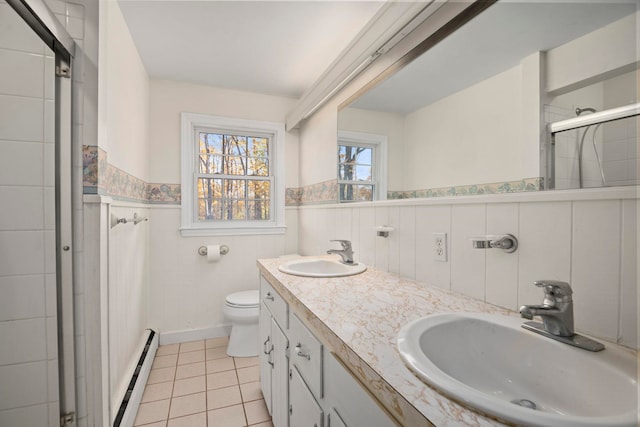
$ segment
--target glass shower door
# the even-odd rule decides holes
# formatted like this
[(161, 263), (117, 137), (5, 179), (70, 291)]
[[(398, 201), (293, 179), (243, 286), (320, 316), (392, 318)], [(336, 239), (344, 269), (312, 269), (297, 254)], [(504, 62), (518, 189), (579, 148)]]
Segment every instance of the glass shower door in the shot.
[[(61, 166), (60, 132), (65, 130), (57, 125), (61, 112), (55, 105), (62, 86), (56, 80), (56, 55), (27, 24), (8, 3), (0, 1), (0, 426), (49, 427), (60, 426), (61, 401), (60, 386), (63, 379), (60, 375), (59, 352), (65, 341), (59, 333), (60, 315), (60, 275), (62, 268), (60, 248), (61, 196), (66, 190), (60, 186)], [(61, 223), (71, 223), (69, 217)]]

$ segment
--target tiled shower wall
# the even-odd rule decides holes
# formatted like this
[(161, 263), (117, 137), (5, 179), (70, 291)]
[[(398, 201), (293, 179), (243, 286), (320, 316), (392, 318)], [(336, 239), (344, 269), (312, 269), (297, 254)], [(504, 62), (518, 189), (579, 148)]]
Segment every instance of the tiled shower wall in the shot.
[[(596, 190), (541, 192), (535, 195), (517, 194), (505, 196), (466, 197), (399, 204), (308, 206), (299, 208), (299, 252), (305, 255), (322, 254), (335, 245), (329, 239), (348, 239), (352, 241), (356, 259), (366, 264), (408, 278), (471, 296), (480, 300), (516, 311), (521, 304), (541, 304), (542, 292), (532, 284), (534, 280), (553, 279), (570, 282), (574, 291), (575, 322), (577, 330), (632, 347), (637, 347), (637, 282), (637, 217), (638, 201), (634, 189), (611, 192)], [(520, 245), (517, 251), (511, 254), (496, 250), (472, 249), (471, 236), (513, 233), (519, 240)], [(447, 262), (434, 261), (433, 233), (447, 232), (448, 247)], [(374, 227), (383, 225), (394, 227), (388, 238), (377, 237)]]
[(4, 202), (0, 214), (0, 385), (0, 426), (59, 426), (55, 253), (54, 178), (54, 93), (53, 54), (28, 27), (9, 5), (0, 0), (0, 135), (0, 199)]

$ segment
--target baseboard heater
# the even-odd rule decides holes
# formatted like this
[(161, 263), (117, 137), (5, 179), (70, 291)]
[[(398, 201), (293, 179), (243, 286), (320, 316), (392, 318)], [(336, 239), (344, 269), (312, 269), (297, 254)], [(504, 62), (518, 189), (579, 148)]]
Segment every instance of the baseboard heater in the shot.
[(119, 409), (114, 420), (113, 427), (132, 427), (134, 423), (137, 412), (158, 346), (158, 334), (149, 328), (147, 331), (148, 335), (143, 349)]

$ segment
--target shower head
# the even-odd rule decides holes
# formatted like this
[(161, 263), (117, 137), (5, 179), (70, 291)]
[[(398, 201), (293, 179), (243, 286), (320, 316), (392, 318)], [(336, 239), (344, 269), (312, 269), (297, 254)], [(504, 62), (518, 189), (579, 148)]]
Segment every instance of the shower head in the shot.
[(582, 108), (577, 107), (575, 110), (576, 116), (580, 116), (583, 112), (588, 112), (595, 113), (596, 111), (596, 109), (590, 107)]

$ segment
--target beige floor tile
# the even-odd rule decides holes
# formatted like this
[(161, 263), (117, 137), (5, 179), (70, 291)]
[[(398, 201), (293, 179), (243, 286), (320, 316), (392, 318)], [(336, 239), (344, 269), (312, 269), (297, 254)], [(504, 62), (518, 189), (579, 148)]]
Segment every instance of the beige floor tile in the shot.
[(225, 371), (223, 372), (215, 373), (207, 375), (207, 390), (222, 388), (227, 387), (238, 384), (237, 376), (235, 371)]
[(178, 365), (191, 364), (191, 363), (204, 362), (205, 360), (205, 350), (196, 350), (198, 351), (184, 352), (180, 352), (177, 363)]
[(259, 381), (259, 366), (254, 366), (250, 367), (237, 369), (238, 380), (240, 384), (251, 382)]
[(142, 426), (139, 427), (166, 427), (167, 425), (167, 421), (165, 420), (161, 421), (148, 424), (145, 424)]
[(156, 356), (168, 355), (172, 354), (176, 354), (179, 352), (180, 344), (169, 344), (171, 345), (167, 345), (159, 346), (156, 353)]
[(172, 381), (175, 379), (176, 367), (172, 366), (172, 367), (153, 369), (150, 372), (147, 382), (147, 384), (153, 384), (163, 382)]
[(224, 407), (236, 405), (242, 403), (242, 401), (239, 387), (236, 385), (229, 387), (221, 388), (213, 390), (208, 390), (207, 395), (207, 409), (209, 410), (216, 409)]
[(258, 357), (245, 357), (241, 358), (237, 357), (234, 357), (235, 364), (236, 368), (241, 368), (259, 365), (259, 361)]
[(167, 427), (207, 427), (207, 415), (205, 411), (200, 413), (191, 415), (183, 417), (171, 419), (168, 422)]
[(168, 418), (168, 414), (170, 403), (170, 399), (139, 404), (138, 412), (133, 426), (137, 426), (165, 420)]
[(230, 337), (217, 337), (219, 338), (207, 339), (204, 346), (208, 349), (211, 348), (222, 347), (226, 348), (228, 344), (229, 338)]
[(244, 411), (242, 405), (236, 405), (228, 407), (209, 411), (208, 412), (208, 427), (243, 427), (247, 425)]
[(264, 399), (255, 401), (244, 403), (244, 407), (248, 424), (250, 425), (271, 420)]
[(203, 340), (197, 340), (199, 341), (194, 341), (182, 343), (180, 345), (180, 353), (186, 352), (190, 352), (200, 350), (204, 350), (205, 348), (205, 341)]
[(182, 396), (206, 391), (206, 385), (204, 376), (195, 377), (177, 380), (174, 383), (173, 393), (173, 397)]
[(251, 382), (245, 383), (240, 385), (240, 388), (243, 402), (247, 402), (256, 400), (263, 399), (263, 396), (260, 384), (260, 382)]
[(178, 354), (171, 354), (171, 355), (157, 356), (156, 356), (152, 365), (152, 369), (163, 368), (167, 367), (176, 366)]
[(177, 379), (181, 379), (198, 376), (204, 376), (206, 373), (205, 366), (205, 362), (200, 362), (196, 363), (182, 365), (178, 365), (176, 369), (176, 373), (175, 378)]
[(209, 360), (223, 358), (229, 357), (228, 356), (226, 352), (226, 347), (217, 347), (215, 348), (211, 348), (206, 350), (206, 360)]
[(273, 427), (264, 402), (259, 381), (259, 357), (239, 358), (229, 357), (226, 353), (228, 342), (228, 337), (159, 346), (136, 419), (136, 426), (151, 427), (237, 427), (249, 425), (253, 427)]
[(206, 393), (202, 392), (202, 393), (191, 394), (186, 396), (174, 397), (171, 401), (171, 407), (169, 413), (169, 418), (176, 418), (197, 413), (206, 411)]
[(146, 384), (144, 392), (141, 401), (143, 403), (154, 401), (167, 399), (171, 398), (173, 387), (173, 382), (169, 381), (170, 382), (165, 382), (153, 384)]
[(207, 374), (231, 370), (235, 370), (234, 361), (232, 357), (226, 357), (224, 358), (208, 360), (207, 363)]

